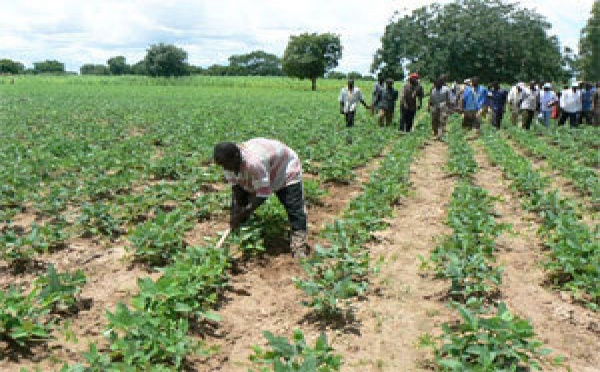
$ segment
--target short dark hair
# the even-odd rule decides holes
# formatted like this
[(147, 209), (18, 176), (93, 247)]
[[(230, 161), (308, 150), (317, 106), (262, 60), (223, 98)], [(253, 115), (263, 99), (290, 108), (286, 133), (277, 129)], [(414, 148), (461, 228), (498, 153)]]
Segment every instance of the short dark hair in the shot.
[(232, 160), (240, 157), (240, 150), (236, 144), (232, 142), (221, 142), (214, 146), (213, 156), (215, 163), (222, 164)]

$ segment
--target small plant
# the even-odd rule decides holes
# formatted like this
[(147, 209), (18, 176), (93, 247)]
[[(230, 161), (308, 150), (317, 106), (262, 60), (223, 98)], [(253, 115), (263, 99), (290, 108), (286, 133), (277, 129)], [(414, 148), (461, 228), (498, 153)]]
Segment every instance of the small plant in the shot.
[(44, 308), (48, 307), (55, 311), (67, 311), (73, 309), (77, 302), (77, 298), (82, 288), (86, 283), (86, 278), (83, 270), (77, 270), (74, 274), (66, 273), (58, 273), (52, 264), (48, 268), (47, 274), (36, 279), (34, 286), (34, 291), (38, 300)]
[(276, 337), (272, 333), (267, 331), (263, 332), (264, 337), (267, 339), (270, 350), (265, 350), (257, 346), (253, 347), (254, 353), (249, 358), (258, 369), (249, 369), (253, 372), (267, 372), (271, 371), (282, 372), (330, 372), (339, 371), (342, 364), (340, 356), (333, 353), (334, 349), (328, 345), (326, 335), (322, 333), (317, 339), (314, 348), (307, 345), (304, 334), (299, 330), (294, 330), (291, 342), (284, 337)]
[(50, 338), (50, 324), (43, 324), (43, 319), (49, 312), (48, 308), (37, 306), (35, 299), (35, 292), (30, 292), (27, 296), (15, 288), (10, 288), (6, 291), (0, 290), (0, 337), (6, 338), (22, 346), (29, 342), (44, 340)]

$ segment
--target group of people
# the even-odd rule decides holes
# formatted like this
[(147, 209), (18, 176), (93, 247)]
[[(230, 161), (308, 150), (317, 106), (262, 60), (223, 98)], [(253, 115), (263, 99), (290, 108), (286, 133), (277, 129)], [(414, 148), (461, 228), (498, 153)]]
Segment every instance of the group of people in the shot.
[[(443, 137), (448, 116), (454, 113), (463, 114), (463, 128), (479, 130), (482, 120), (489, 112), (492, 125), (500, 129), (507, 104), (510, 110), (510, 121), (516, 126), (521, 118), (523, 128), (529, 129), (537, 113), (540, 121), (547, 127), (551, 118), (557, 119), (560, 126), (568, 120), (571, 126), (575, 127), (582, 121), (600, 126), (600, 81), (594, 88), (589, 84), (567, 86), (560, 92), (555, 92), (551, 84), (530, 82), (529, 86), (519, 82), (508, 91), (501, 88), (499, 83), (493, 83), (487, 88), (481, 85), (476, 77), (447, 86), (446, 77), (442, 76), (435, 81), (431, 89), (427, 110), (431, 112), (433, 134), (439, 139)], [(224, 142), (215, 145), (213, 156), (215, 163), (224, 169), (225, 178), (232, 186), (230, 228), (234, 230), (244, 223), (271, 194), (275, 194), (286, 209), (291, 228), (290, 243), (291, 253), (296, 257), (305, 257), (311, 252), (307, 240), (307, 218), (304, 197), (301, 162), (295, 151), (279, 141), (265, 138), (256, 138), (242, 143)], [(392, 125), (396, 102), (399, 98), (399, 92), (393, 88), (394, 81), (380, 76), (374, 87), (371, 106), (366, 103), (362, 94), (351, 79), (341, 91), (339, 98), (340, 112), (345, 115), (347, 127), (353, 127), (356, 109), (359, 103), (376, 115), (380, 126)], [(404, 85), (400, 98), (400, 131), (411, 132), (417, 110), (422, 108), (424, 90), (419, 81), (419, 75), (414, 73), (409, 75), (408, 83)]]
[[(544, 82), (518, 83), (508, 91), (502, 88), (498, 82), (494, 82), (487, 88), (481, 85), (477, 77), (472, 78), (447, 86), (447, 77), (443, 76), (434, 81), (427, 108), (431, 113), (433, 135), (439, 139), (443, 137), (448, 117), (454, 113), (462, 114), (463, 128), (479, 130), (483, 119), (490, 113), (490, 123), (500, 129), (507, 104), (510, 111), (510, 119), (513, 125), (520, 125), (529, 130), (536, 116), (540, 123), (548, 128), (551, 119), (556, 119), (559, 125), (564, 125), (568, 119), (571, 128), (584, 123), (600, 126), (600, 83), (573, 83), (570, 87), (566, 85), (562, 91), (555, 91), (551, 83)], [(366, 103), (360, 89), (354, 86), (354, 81), (349, 79), (347, 87), (342, 88), (339, 96), (340, 112), (345, 115), (347, 127), (353, 127), (357, 104), (362, 103), (366, 109), (370, 109), (372, 115), (377, 115), (379, 126), (384, 127), (392, 124), (394, 116), (396, 101), (400, 98), (400, 113), (399, 130), (407, 133), (412, 130), (416, 113), (422, 106), (424, 92), (417, 73), (411, 73), (407, 83), (403, 86), (401, 94), (393, 87), (394, 81), (379, 75), (373, 89), (371, 106)]]

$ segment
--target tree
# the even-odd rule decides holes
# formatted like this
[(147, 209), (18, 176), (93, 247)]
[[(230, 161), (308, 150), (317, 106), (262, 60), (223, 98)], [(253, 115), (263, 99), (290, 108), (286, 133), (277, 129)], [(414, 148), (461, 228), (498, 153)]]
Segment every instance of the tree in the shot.
[(342, 55), (342, 47), (339, 35), (328, 33), (323, 34), (311, 33), (304, 33), (299, 35), (292, 35), (285, 50), (282, 63), (284, 72), (289, 76), (297, 77), (301, 79), (307, 78), (311, 80), (312, 84), (312, 90), (316, 91), (316, 82), (317, 78), (322, 77), (329, 71), (337, 67), (338, 62)]
[(0, 73), (15, 74), (19, 74), (24, 72), (25, 68), (25, 66), (21, 63), (17, 61), (14, 61), (10, 59), (0, 59)]
[(271, 54), (258, 50), (247, 54), (235, 55), (229, 56), (229, 67), (228, 65), (229, 74), (233, 75), (252, 76), (279, 76), (283, 75), (280, 58), (273, 54)]
[(187, 52), (184, 50), (174, 45), (160, 43), (160, 44), (151, 45), (148, 50), (144, 60), (147, 73), (152, 76), (181, 76), (187, 74)]
[(107, 64), (110, 71), (110, 74), (115, 75), (121, 75), (129, 73), (130, 69), (130, 65), (129, 67), (126, 62), (126, 58), (123, 56), (116, 56), (107, 60)]
[(80, 74), (83, 75), (109, 75), (110, 73), (109, 67), (105, 65), (99, 64), (85, 64), (80, 67)]
[(65, 68), (64, 63), (60, 62), (56, 60), (47, 60), (40, 62), (34, 62), (34, 73), (65, 73)]
[(585, 26), (582, 30), (579, 45), (579, 66), (582, 73), (582, 78), (586, 81), (600, 81), (600, 1), (595, 1), (593, 5), (590, 18)]
[(381, 41), (381, 46), (376, 53), (371, 68), (372, 72), (378, 71), (389, 77), (397, 79), (404, 76), (404, 71), (419, 72), (420, 75), (433, 80), (445, 73), (451, 79), (461, 79), (478, 75), (482, 82), (498, 81), (511, 82), (518, 80), (559, 80), (564, 78), (563, 63), (558, 38), (547, 35), (551, 26), (544, 17), (533, 11), (519, 8), (517, 4), (509, 3), (502, 0), (456, 0), (444, 5), (435, 3), (415, 10), (409, 14), (402, 15), (396, 14), (394, 19), (387, 25)]
[(326, 76), (327, 79), (331, 79), (342, 80), (347, 79), (347, 74), (337, 71), (330, 71)]
[(135, 75), (146, 75), (149, 73), (147, 72), (145, 60), (141, 60), (131, 66), (131, 73)]

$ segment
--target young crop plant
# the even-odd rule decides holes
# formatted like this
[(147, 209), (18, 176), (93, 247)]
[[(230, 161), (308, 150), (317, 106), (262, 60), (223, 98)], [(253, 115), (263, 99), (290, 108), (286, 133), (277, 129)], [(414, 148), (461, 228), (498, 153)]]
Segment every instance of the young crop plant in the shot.
[(80, 216), (78, 217), (77, 222), (81, 227), (83, 231), (83, 236), (88, 237), (93, 237), (100, 235), (114, 238), (120, 235), (124, 232), (122, 227), (123, 221), (113, 215), (112, 208), (107, 204), (98, 202), (96, 203), (86, 203), (81, 208)]
[(465, 138), (466, 134), (459, 125), (457, 121), (453, 121), (450, 126), (450, 130), (448, 134), (449, 150), (449, 158), (447, 166), (450, 173), (461, 178), (471, 177), (477, 170), (477, 164), (474, 158), (474, 151), (468, 144)]
[(43, 321), (50, 311), (48, 307), (39, 306), (36, 300), (36, 292), (31, 292), (26, 295), (16, 288), (12, 287), (5, 291), (0, 290), (0, 337), (11, 341), (21, 346), (25, 346), (28, 342), (42, 341), (50, 338), (51, 323), (44, 323)]
[(313, 348), (307, 344), (305, 337), (302, 331), (298, 330), (294, 330), (291, 341), (284, 337), (278, 337), (267, 331), (262, 333), (268, 342), (269, 349), (264, 349), (258, 346), (253, 347), (254, 353), (249, 358), (256, 369), (251, 368), (249, 372), (331, 372), (340, 371), (342, 364), (342, 358), (338, 355), (334, 354), (334, 349), (329, 345), (325, 334), (321, 334), (317, 339)]
[(541, 370), (541, 359), (551, 351), (542, 348), (543, 343), (535, 339), (535, 334), (530, 323), (510, 313), (505, 304), (499, 303), (495, 314), (478, 314), (461, 305), (456, 306), (461, 318), (458, 323), (443, 323), (443, 334), (429, 344), (435, 351), (435, 362), (441, 371), (456, 372), (468, 371), (489, 372), (515, 372), (532, 370)]
[(46, 275), (41, 276), (34, 281), (34, 292), (38, 300), (43, 308), (50, 308), (53, 312), (60, 311), (69, 311), (76, 307), (79, 294), (82, 288), (86, 283), (86, 278), (83, 270), (78, 270), (72, 274), (70, 273), (58, 273), (53, 265), (49, 265)]
[(156, 266), (162, 265), (170, 261), (173, 256), (185, 247), (183, 236), (186, 230), (190, 228), (189, 217), (184, 211), (178, 209), (168, 213), (159, 210), (155, 218), (142, 224), (137, 226), (134, 231), (130, 234), (129, 239), (134, 250), (134, 256), (137, 261), (144, 262)]

